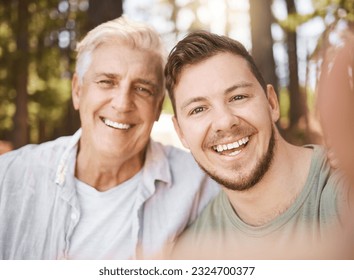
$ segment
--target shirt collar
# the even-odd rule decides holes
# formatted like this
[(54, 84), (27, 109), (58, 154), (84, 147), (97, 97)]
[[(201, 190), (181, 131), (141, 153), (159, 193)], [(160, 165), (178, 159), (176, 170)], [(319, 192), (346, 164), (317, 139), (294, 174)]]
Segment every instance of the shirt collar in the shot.
[(166, 149), (164, 149), (162, 144), (154, 141), (151, 138), (147, 149), (145, 161), (143, 169), (143, 181), (147, 187), (155, 187), (155, 181), (159, 181), (163, 182), (166, 187), (171, 187), (172, 183), (172, 179), (168, 158), (166, 154)]
[[(153, 191), (155, 188), (155, 181), (163, 181), (168, 188), (172, 185), (171, 174), (168, 159), (165, 150), (161, 144), (150, 139), (147, 150), (146, 155), (145, 161), (143, 169), (143, 179), (144, 183), (147, 187)], [(81, 127), (71, 138), (59, 162), (57, 170), (55, 179), (55, 183), (60, 186), (64, 185), (68, 170), (74, 172), (76, 161), (77, 148), (82, 132)]]
[(59, 162), (59, 164), (57, 170), (55, 179), (55, 183), (60, 186), (64, 185), (68, 170), (69, 169), (71, 170), (70, 171), (74, 172), (76, 161), (77, 148), (79, 140), (82, 132), (81, 127), (71, 138)]

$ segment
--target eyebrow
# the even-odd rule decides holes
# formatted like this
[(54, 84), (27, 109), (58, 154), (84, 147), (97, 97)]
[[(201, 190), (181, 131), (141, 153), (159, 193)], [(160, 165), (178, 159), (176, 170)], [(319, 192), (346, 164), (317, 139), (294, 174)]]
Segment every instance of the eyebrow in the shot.
[(157, 91), (158, 87), (157, 84), (149, 80), (139, 78), (134, 81), (140, 83), (153, 87), (155, 91), (156, 89)]
[(112, 73), (100, 72), (98, 73), (94, 73), (94, 78), (97, 78), (101, 76), (105, 76), (105, 77), (114, 79), (119, 78), (120, 78), (120, 75)]
[(189, 105), (193, 103), (207, 100), (207, 98), (203, 97), (197, 97), (189, 99), (182, 104), (181, 109), (182, 110), (189, 106)]
[[(95, 73), (94, 77), (95, 76), (97, 78), (101, 76), (104, 76), (108, 78), (115, 79), (119, 79), (122, 77), (118, 74), (112, 73), (101, 72), (99, 73)], [(144, 79), (140, 78), (136, 79), (133, 81), (135, 82), (141, 83), (152, 87), (156, 90), (158, 88), (157, 84), (149, 80)]]
[(225, 94), (227, 94), (231, 92), (240, 88), (245, 88), (254, 86), (253, 85), (253, 83), (247, 82), (243, 82), (233, 85), (225, 90), (224, 93)]
[[(225, 89), (223, 93), (225, 95), (231, 92), (240, 88), (245, 88), (254, 86), (253, 85), (253, 83), (247, 82), (242, 82), (231, 86)], [(191, 104), (197, 102), (199, 102), (207, 100), (207, 98), (201, 96), (199, 97), (195, 97), (187, 100), (182, 104), (181, 109), (182, 110), (184, 109)]]

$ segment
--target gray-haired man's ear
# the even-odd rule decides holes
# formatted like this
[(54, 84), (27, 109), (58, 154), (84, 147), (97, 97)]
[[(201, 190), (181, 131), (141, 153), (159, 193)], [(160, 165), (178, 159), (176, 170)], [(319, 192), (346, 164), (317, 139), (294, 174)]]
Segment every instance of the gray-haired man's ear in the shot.
[(81, 88), (81, 83), (80, 83), (78, 75), (75, 72), (72, 79), (72, 97), (73, 105), (76, 111), (77, 110), (79, 109), (80, 98)]

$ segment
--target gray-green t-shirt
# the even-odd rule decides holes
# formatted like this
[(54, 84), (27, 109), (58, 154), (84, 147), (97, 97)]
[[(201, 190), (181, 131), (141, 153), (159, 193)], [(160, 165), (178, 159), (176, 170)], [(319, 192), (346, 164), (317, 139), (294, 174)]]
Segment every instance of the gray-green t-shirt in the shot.
[(348, 207), (347, 195), (348, 189), (337, 174), (332, 171), (327, 161), (324, 149), (318, 146), (311, 146), (314, 150), (308, 177), (304, 187), (292, 205), (284, 212), (271, 221), (261, 226), (251, 226), (242, 221), (234, 211), (225, 193), (221, 192), (209, 206), (205, 209), (200, 217), (186, 230), (178, 241), (175, 247), (173, 258), (194, 259), (297, 259), (348, 258), (350, 253), (339, 248), (341, 245), (348, 248), (346, 243), (342, 242), (345, 235), (342, 228), (345, 223), (345, 213)]

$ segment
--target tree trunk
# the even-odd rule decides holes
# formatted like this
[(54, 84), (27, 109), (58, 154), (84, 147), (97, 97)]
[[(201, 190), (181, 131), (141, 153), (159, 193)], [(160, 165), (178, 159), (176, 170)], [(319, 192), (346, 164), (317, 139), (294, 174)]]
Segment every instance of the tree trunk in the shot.
[(273, 40), (271, 32), (271, 26), (274, 20), (271, 10), (271, 0), (249, 0), (250, 8), (251, 27), (252, 47), (252, 55), (255, 61), (267, 84), (272, 84), (277, 91), (278, 89), (278, 80), (276, 74), (275, 67), (275, 63), (273, 53)]
[(29, 139), (28, 112), (28, 93), (27, 89), (28, 79), (29, 47), (29, 34), (28, 30), (29, 20), (29, 14), (28, 10), (29, 0), (19, 0), (17, 4), (18, 6), (18, 22), (16, 34), (16, 41), (17, 49), (14, 67), (14, 75), (16, 75), (15, 81), (16, 95), (15, 106), (16, 104), (16, 111), (13, 118), (14, 122), (13, 144), (16, 149), (28, 143)]
[(114, 19), (122, 15), (123, 11), (122, 0), (89, 0), (88, 19), (88, 30), (92, 29), (98, 25), (106, 21)]
[[(289, 129), (290, 129), (297, 125), (301, 117), (306, 117), (306, 101), (305, 96), (301, 93), (299, 83), (298, 73), (297, 52), (297, 38), (296, 31), (287, 30), (287, 44), (288, 60), (289, 78), (289, 82), (288, 89), (290, 97), (289, 123)], [(287, 9), (289, 14), (296, 13), (296, 9), (295, 5), (294, 0), (286, 0)]]

